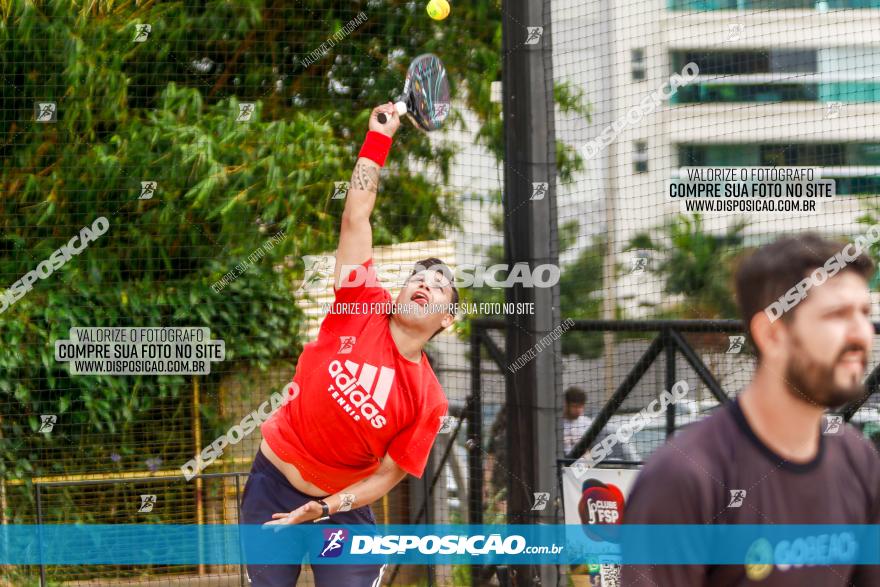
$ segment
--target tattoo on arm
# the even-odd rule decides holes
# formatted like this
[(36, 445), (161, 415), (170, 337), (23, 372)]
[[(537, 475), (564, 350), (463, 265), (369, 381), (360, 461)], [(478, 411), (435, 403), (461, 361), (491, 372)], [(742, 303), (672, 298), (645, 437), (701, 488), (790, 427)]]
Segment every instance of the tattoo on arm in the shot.
[(379, 181), (379, 170), (376, 166), (367, 164), (359, 160), (354, 169), (351, 179), (351, 188), (371, 192), (377, 192)]
[(354, 494), (346, 493), (340, 493), (340, 503), (337, 511), (343, 512), (351, 510), (356, 500), (356, 496)]

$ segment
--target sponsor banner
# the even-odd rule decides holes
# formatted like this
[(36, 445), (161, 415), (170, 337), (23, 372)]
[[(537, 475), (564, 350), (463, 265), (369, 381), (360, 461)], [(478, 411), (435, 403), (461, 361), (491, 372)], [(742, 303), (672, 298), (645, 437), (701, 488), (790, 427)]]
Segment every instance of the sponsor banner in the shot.
[[(565, 517), (565, 523), (570, 525), (619, 523), (622, 519), (623, 506), (631, 488), (639, 471), (635, 469), (606, 469), (588, 468), (578, 471), (571, 467), (564, 467), (562, 472), (563, 501)], [(605, 494), (619, 496), (621, 502), (612, 522), (609, 514), (599, 513), (599, 509), (607, 512), (610, 508), (600, 508), (595, 505), (599, 500), (607, 503), (608, 499), (592, 499)], [(604, 485), (608, 492), (597, 491)], [(584, 491), (595, 486), (596, 490)], [(601, 515), (603, 521), (598, 521)]]
[(608, 524), (582, 525), (395, 525), (374, 527), (336, 525), (331, 523), (284, 526), (124, 524), (116, 525), (0, 525), (0, 564), (116, 564), (299, 564), (306, 556), (311, 564), (539, 564), (606, 564), (611, 556), (625, 564), (745, 564), (760, 555), (761, 564), (800, 565), (880, 564), (880, 525), (630, 525)]
[[(576, 466), (563, 468), (562, 480), (563, 490), (563, 501), (566, 524), (580, 525), (588, 536), (594, 536), (590, 531), (594, 525), (616, 525), (622, 523), (625, 501), (639, 471), (635, 469), (601, 469), (584, 467), (580, 462)], [(599, 578), (598, 583), (605, 587), (620, 587), (620, 553), (613, 553), (588, 566), (588, 574)], [(591, 557), (589, 553), (578, 554), (574, 545), (570, 545), (572, 557), (582, 556), (588, 561)], [(686, 383), (682, 397), (687, 391)]]

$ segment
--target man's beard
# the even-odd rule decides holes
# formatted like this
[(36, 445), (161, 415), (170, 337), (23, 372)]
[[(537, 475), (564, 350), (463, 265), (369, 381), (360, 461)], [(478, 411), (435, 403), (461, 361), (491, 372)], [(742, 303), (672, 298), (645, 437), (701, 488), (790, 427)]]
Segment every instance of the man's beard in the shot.
[(835, 383), (834, 371), (844, 353), (851, 350), (865, 350), (848, 344), (829, 365), (822, 364), (810, 358), (801, 344), (798, 336), (793, 336), (793, 352), (792, 357), (787, 366), (785, 376), (789, 390), (794, 396), (808, 403), (816, 404), (822, 407), (836, 409), (865, 393), (865, 387), (861, 380), (850, 386), (840, 386)]

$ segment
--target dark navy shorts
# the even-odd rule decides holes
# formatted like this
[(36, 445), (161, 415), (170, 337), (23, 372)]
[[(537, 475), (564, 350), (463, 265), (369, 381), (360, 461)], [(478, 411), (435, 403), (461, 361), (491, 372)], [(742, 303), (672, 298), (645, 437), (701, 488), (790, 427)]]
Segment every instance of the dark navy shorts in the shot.
[[(243, 493), (241, 515), (241, 524), (261, 524), (272, 520), (272, 514), (291, 511), (310, 501), (318, 498), (307, 495), (294, 488), (282, 473), (267, 458), (262, 452), (258, 451)], [(322, 564), (312, 566), (317, 587), (377, 587), (381, 585), (386, 565), (344, 565)], [(247, 572), (250, 584), (256, 587), (291, 587), (296, 585), (301, 569), (301, 565), (247, 565)], [(346, 512), (336, 512), (324, 524), (364, 524), (375, 526), (375, 519), (369, 505)]]

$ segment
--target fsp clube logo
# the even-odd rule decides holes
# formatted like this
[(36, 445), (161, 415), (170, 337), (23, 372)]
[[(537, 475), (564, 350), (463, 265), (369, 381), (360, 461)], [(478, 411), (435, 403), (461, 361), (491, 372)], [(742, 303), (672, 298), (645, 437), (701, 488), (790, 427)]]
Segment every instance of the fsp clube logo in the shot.
[(600, 524), (621, 524), (625, 500), (621, 491), (618, 487), (612, 484), (606, 484), (596, 479), (587, 479), (582, 486), (582, 493), (578, 508), (582, 524), (586, 526)]
[(332, 558), (340, 556), (344, 549), (344, 544), (348, 536), (348, 532), (344, 529), (328, 529), (324, 529), (324, 542), (319, 558)]

